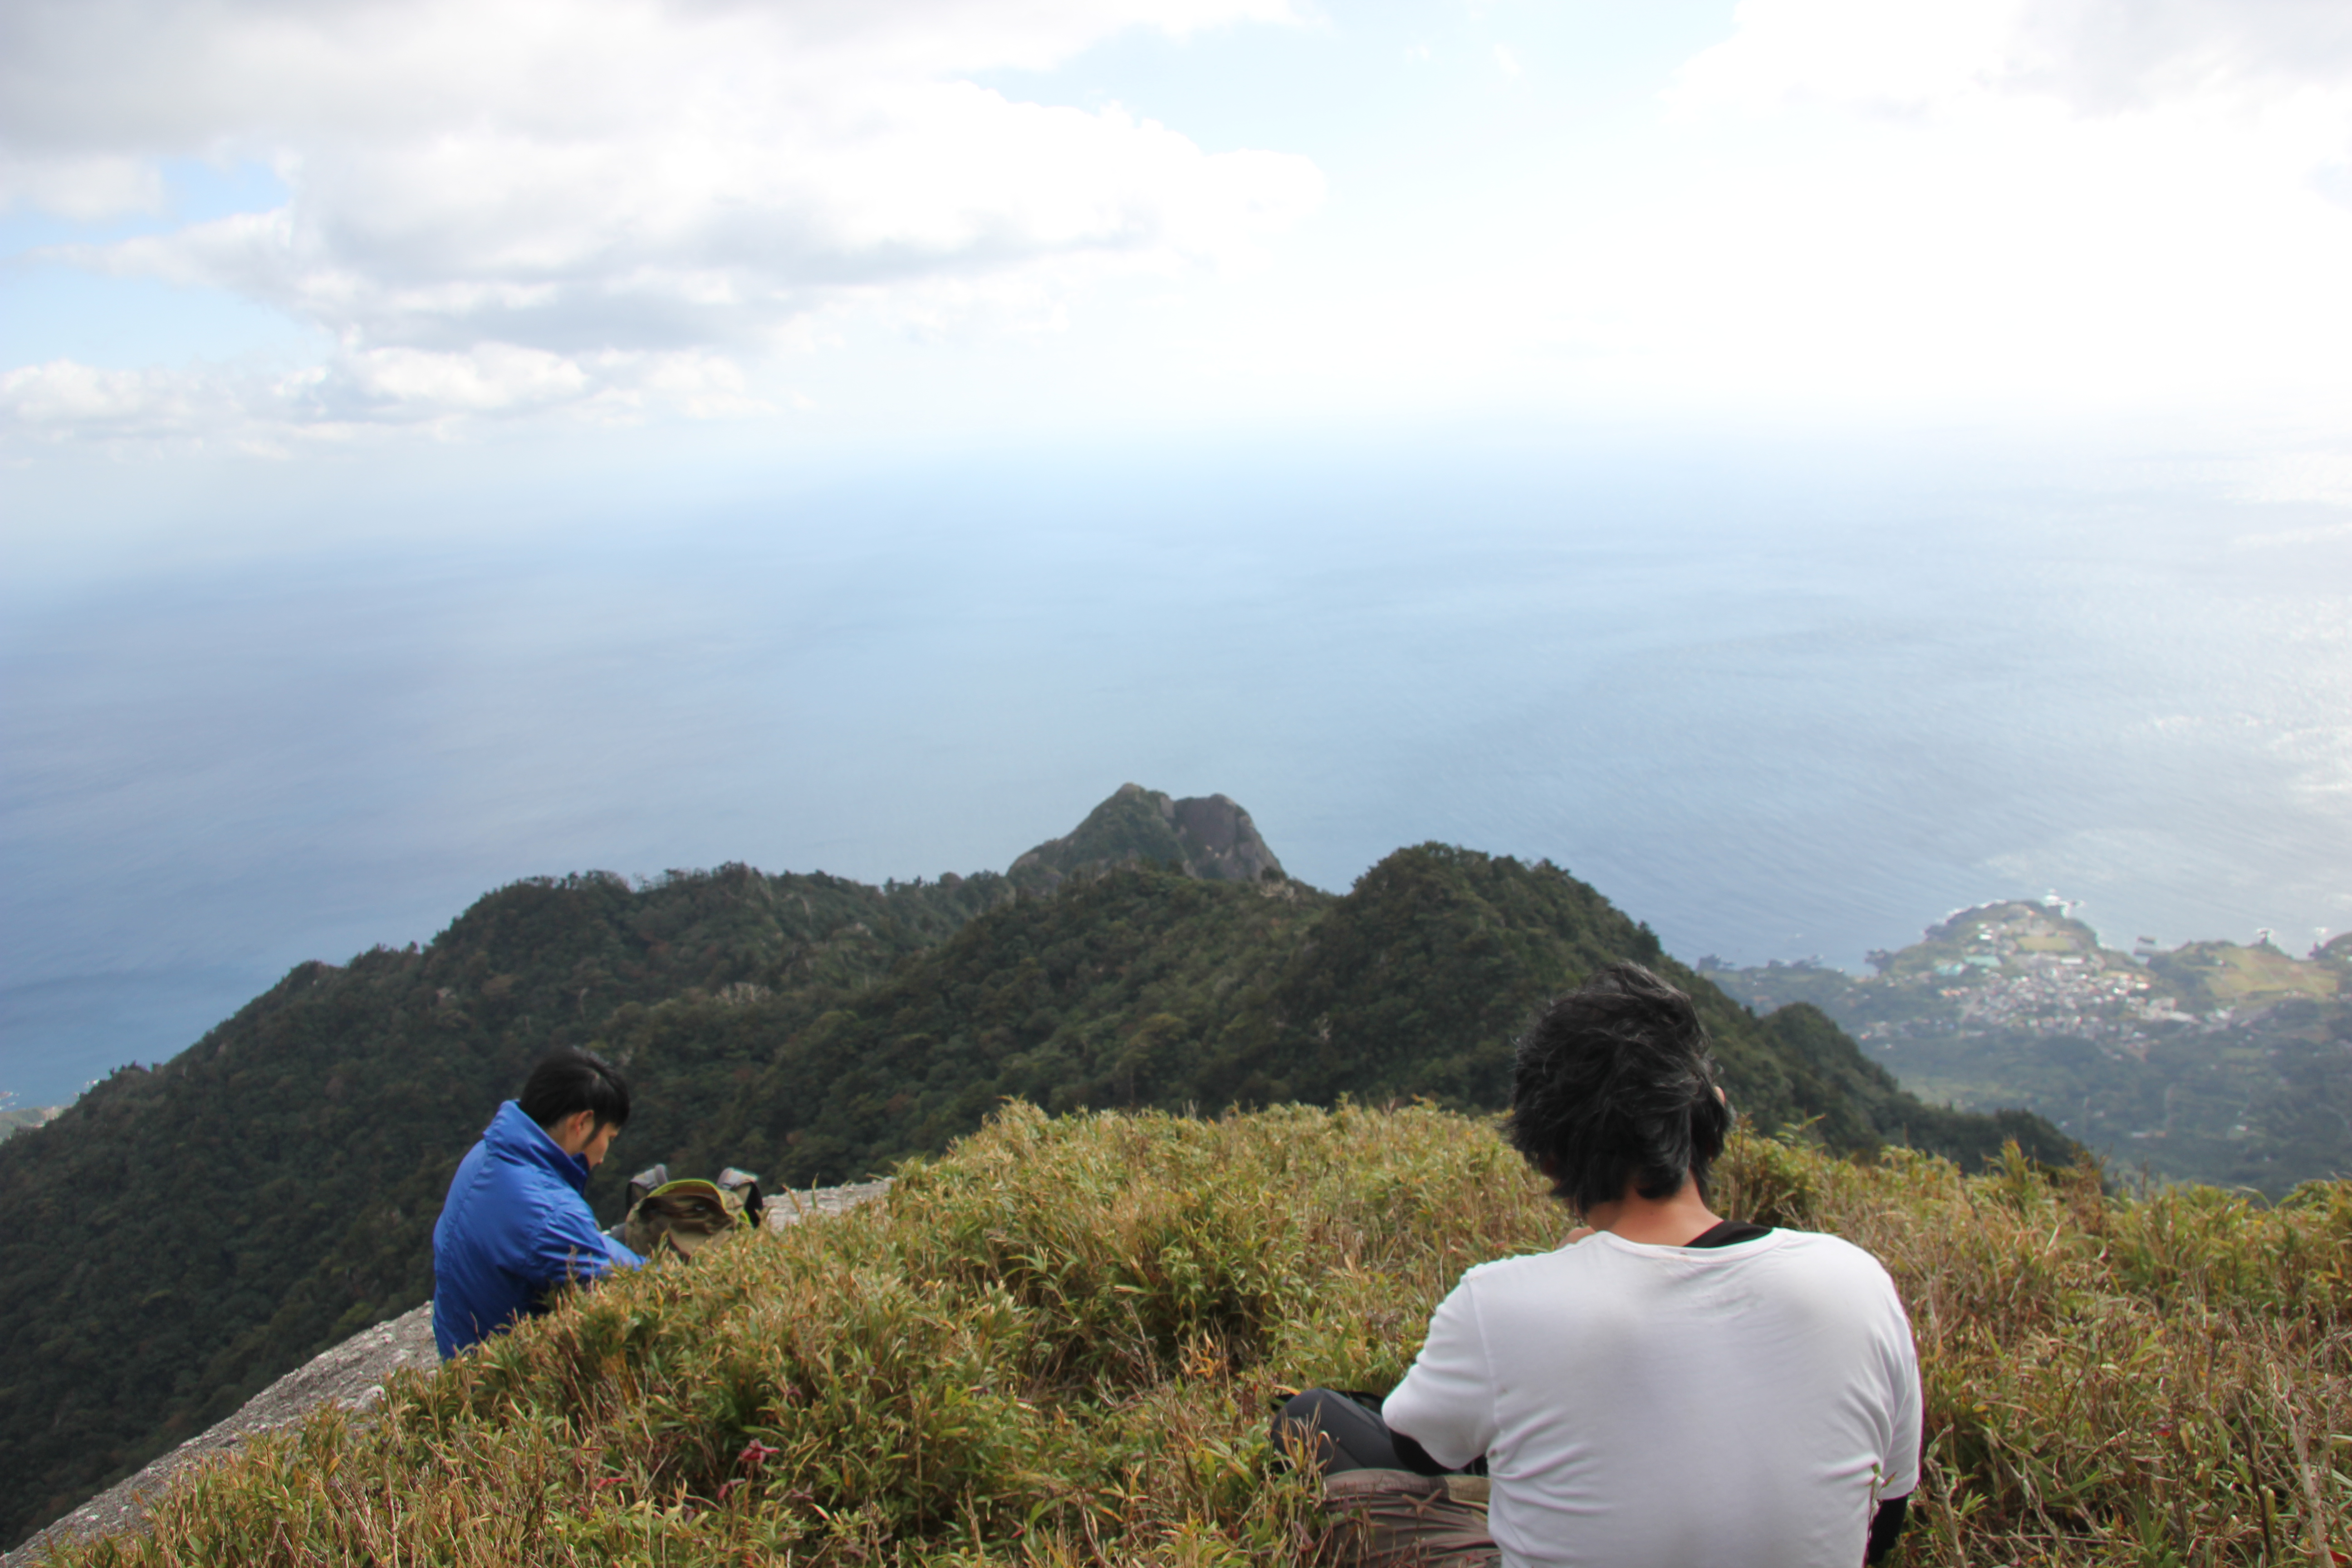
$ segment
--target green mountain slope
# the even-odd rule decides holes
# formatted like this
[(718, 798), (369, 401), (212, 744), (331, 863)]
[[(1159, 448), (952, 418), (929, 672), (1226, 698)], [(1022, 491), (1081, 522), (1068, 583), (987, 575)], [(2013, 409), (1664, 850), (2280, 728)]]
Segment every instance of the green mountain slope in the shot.
[[(1655, 938), (1560, 869), (1433, 845), (1396, 852), (1340, 899), (1283, 879), (1270, 858), (1246, 879), (1189, 877), (1118, 839), (1080, 833), (1056, 842), (1055, 892), (992, 875), (874, 889), (823, 876), (765, 876), (737, 865), (635, 889), (602, 875), (525, 883), (486, 897), (421, 952), (374, 951), (342, 967), (310, 963), (162, 1068), (119, 1073), (48, 1127), (0, 1144), (0, 1210), (16, 1217), (0, 1242), (0, 1385), (19, 1418), (0, 1427), (0, 1539), (13, 1539), (229, 1410), (272, 1375), (430, 1294), (429, 1233), (453, 1166), (536, 1056), (556, 1044), (593, 1045), (627, 1066), (640, 1108), (589, 1197), (611, 1219), (628, 1171), (660, 1158), (683, 1173), (737, 1163), (793, 1185), (850, 1180), (967, 1134), (1008, 1097), (1056, 1110), (1427, 1099), (1480, 1111), (1504, 1102), (1511, 1039), (1538, 1003), (1618, 956), (1649, 961), (1692, 990), (1717, 1038), (1735, 1102), (1761, 1131), (1809, 1118), (1833, 1149), (1901, 1140), (1973, 1160), (2012, 1132), (2037, 1156), (2063, 1161), (2070, 1147), (2046, 1124), (1939, 1113), (1906, 1094), (1819, 1013), (1785, 1012), (1763, 1022), (1660, 952)], [(1130, 789), (1088, 820), (1160, 821), (1160, 798)]]
[(1830, 1147), (1853, 1152), (1896, 1141), (1974, 1162), (2014, 1137), (2034, 1156), (2063, 1163), (2073, 1146), (2036, 1118), (1962, 1114), (1919, 1102), (1817, 1010), (1793, 1008), (1759, 1022), (1704, 978), (1660, 953), (1654, 937), (1563, 871), (1437, 844), (1392, 853), (1339, 900), (1286, 882), (1214, 884), (1140, 864), (1066, 881), (1057, 896), (1000, 906), (892, 979), (807, 1019), (804, 1003), (786, 998), (730, 1004), (701, 997), (621, 1014), (599, 1046), (636, 1069), (674, 1076), (687, 1060), (772, 1058), (745, 1073), (725, 1112), (657, 1141), (684, 1153), (681, 1169), (744, 1163), (797, 1184), (850, 1179), (972, 1131), (1000, 1100), (1017, 1098), (1054, 1110), (1428, 1099), (1454, 1109), (1493, 1111), (1507, 1102), (1511, 1045), (1536, 1006), (1617, 957), (1643, 957), (1693, 993), (1715, 1038), (1736, 1104), (1761, 1131), (1807, 1121)]

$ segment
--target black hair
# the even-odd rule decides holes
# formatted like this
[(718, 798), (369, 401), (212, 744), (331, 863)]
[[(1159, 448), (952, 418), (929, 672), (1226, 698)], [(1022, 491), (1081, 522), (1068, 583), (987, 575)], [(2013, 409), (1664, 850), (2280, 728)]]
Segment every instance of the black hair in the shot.
[(1687, 995), (1638, 963), (1616, 963), (1598, 972), (1583, 987), (1550, 1002), (1517, 1045), (1507, 1136), (1530, 1164), (1552, 1178), (1554, 1194), (1580, 1215), (1623, 1197), (1629, 1180), (1643, 1197), (1669, 1198), (1692, 1176), (1705, 1196), (1709, 1168), (1721, 1152), (1732, 1115), (1717, 1093), (1717, 1069), (1703, 1026)]
[(543, 1129), (549, 1129), (566, 1117), (584, 1110), (593, 1113), (595, 1127), (625, 1125), (629, 1117), (631, 1099), (627, 1083), (616, 1069), (593, 1053), (566, 1047), (551, 1053), (534, 1067), (519, 1098), (520, 1110)]

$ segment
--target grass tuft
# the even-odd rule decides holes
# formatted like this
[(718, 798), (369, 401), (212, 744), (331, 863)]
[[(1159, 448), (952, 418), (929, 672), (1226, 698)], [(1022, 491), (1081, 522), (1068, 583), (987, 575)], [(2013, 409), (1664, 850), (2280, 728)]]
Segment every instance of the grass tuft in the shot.
[[(156, 1507), (149, 1534), (79, 1543), (50, 1558), (72, 1568), (224, 1562), (255, 1564), (809, 1564), (908, 1568), (1010, 1564), (1304, 1564), (1318, 1559), (1320, 1528), (1307, 1485), (1270, 1464), (1265, 1417), (1281, 1386), (1384, 1387), (1402, 1375), (1433, 1305), (1472, 1262), (1554, 1246), (1567, 1221), (1489, 1126), (1431, 1110), (1286, 1109), (1208, 1121), (1154, 1113), (1052, 1119), (1015, 1105), (944, 1157), (906, 1166), (887, 1208), (734, 1241), (585, 1292), (438, 1373), (396, 1376), (367, 1430), (330, 1411), (192, 1477)], [(2352, 1184), (2312, 1184), (2276, 1206), (2203, 1188), (2113, 1197), (2089, 1171), (2053, 1172), (2014, 1156), (1979, 1176), (1899, 1150), (1865, 1165), (1742, 1134), (1719, 1167), (1718, 1206), (1733, 1215), (1839, 1232), (1882, 1258), (1911, 1305), (1927, 1380), (1929, 1469), (1904, 1557), (1914, 1564), (2336, 1563), (2352, 1552)]]

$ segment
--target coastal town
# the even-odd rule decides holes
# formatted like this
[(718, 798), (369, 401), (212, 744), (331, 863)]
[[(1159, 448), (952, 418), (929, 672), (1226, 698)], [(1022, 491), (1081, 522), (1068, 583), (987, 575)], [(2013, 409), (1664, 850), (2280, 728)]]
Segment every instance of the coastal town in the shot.
[(1955, 912), (1907, 948), (1869, 955), (1877, 973), (1858, 977), (1810, 960), (1737, 969), (1702, 959), (1700, 968), (1738, 998), (1760, 1011), (1798, 1001), (1821, 1005), (1865, 1044), (1996, 1031), (2083, 1039), (2144, 1060), (2149, 1040), (2185, 1025), (2207, 1031), (2224, 1029), (2283, 1001), (2332, 999), (2342, 994), (2352, 964), (2352, 938), (2342, 938), (2297, 960), (2265, 939), (2248, 945), (2210, 941), (2163, 951), (2143, 937), (2129, 953), (2105, 947), (2091, 926), (2070, 917), (2067, 904), (2053, 895), (2045, 900), (2001, 902)]
[(1822, 1008), (1906, 1086), (1926, 1098), (1979, 1110), (2017, 1105), (2038, 1112), (2111, 1162), (2164, 1176), (2282, 1190), (2295, 1181), (2352, 1165), (2352, 934), (2292, 956), (2263, 932), (2252, 942), (2196, 942), (2168, 949), (2142, 937), (2127, 952), (2109, 947), (2056, 896), (1955, 910), (1907, 948), (1869, 954), (1874, 973), (1858, 976), (1812, 960), (1738, 968), (1702, 959), (1701, 972), (1759, 1014), (1801, 1002)]
[(2177, 988), (2164, 989), (2148, 972), (2147, 962), (2102, 948), (2090, 928), (2065, 917), (2063, 907), (2009, 904), (1965, 912), (1929, 932), (1927, 941), (1893, 957), (1884, 978), (1906, 991), (1927, 991), (1950, 1008), (1929, 1008), (1906, 1018), (1883, 1017), (1865, 1025), (1859, 1035), (1865, 1043), (1920, 1033), (1924, 1025), (1963, 1031), (1996, 1028), (2097, 1040), (2144, 1059), (2151, 1023), (2196, 1023), (2198, 1016), (2182, 1010)]

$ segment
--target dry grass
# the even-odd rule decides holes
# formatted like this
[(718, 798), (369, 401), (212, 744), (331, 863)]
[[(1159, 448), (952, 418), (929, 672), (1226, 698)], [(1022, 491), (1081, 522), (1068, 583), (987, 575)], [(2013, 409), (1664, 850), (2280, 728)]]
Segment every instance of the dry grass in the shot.
[(2180, 956), (2192, 958), (2199, 965), (2200, 977), (2216, 1004), (2231, 1005), (2300, 997), (2326, 1000), (2338, 994), (2342, 983), (2340, 970), (2326, 963), (2297, 959), (2271, 947), (2251, 947), (2223, 942), (2201, 942), (2181, 949)]
[[(608, 1284), (428, 1378), (404, 1376), (365, 1433), (330, 1413), (184, 1485), (156, 1512), (152, 1535), (67, 1548), (59, 1564), (658, 1564), (1306, 1563), (1318, 1524), (1300, 1481), (1268, 1471), (1264, 1417), (1278, 1384), (1384, 1387), (1401, 1375), (1433, 1304), (1472, 1261), (1553, 1244), (1564, 1222), (1488, 1128), (1431, 1110), (1286, 1110), (1209, 1122), (1153, 1115), (1048, 1120), (1016, 1107), (944, 1159), (908, 1170), (887, 1208), (714, 1247), (695, 1263)], [(1723, 1196), (1736, 1213), (1842, 1232), (1885, 1258), (1913, 1307), (1927, 1379), (1931, 1465), (1908, 1562), (2135, 1564), (2352, 1561), (2352, 1184), (2312, 1188), (2273, 1209), (2201, 1189), (2112, 1200), (2086, 1175), (2011, 1168), (1968, 1180), (1944, 1162), (1902, 1155), (1866, 1168), (1787, 1145), (1742, 1139), (1727, 1159)]]

